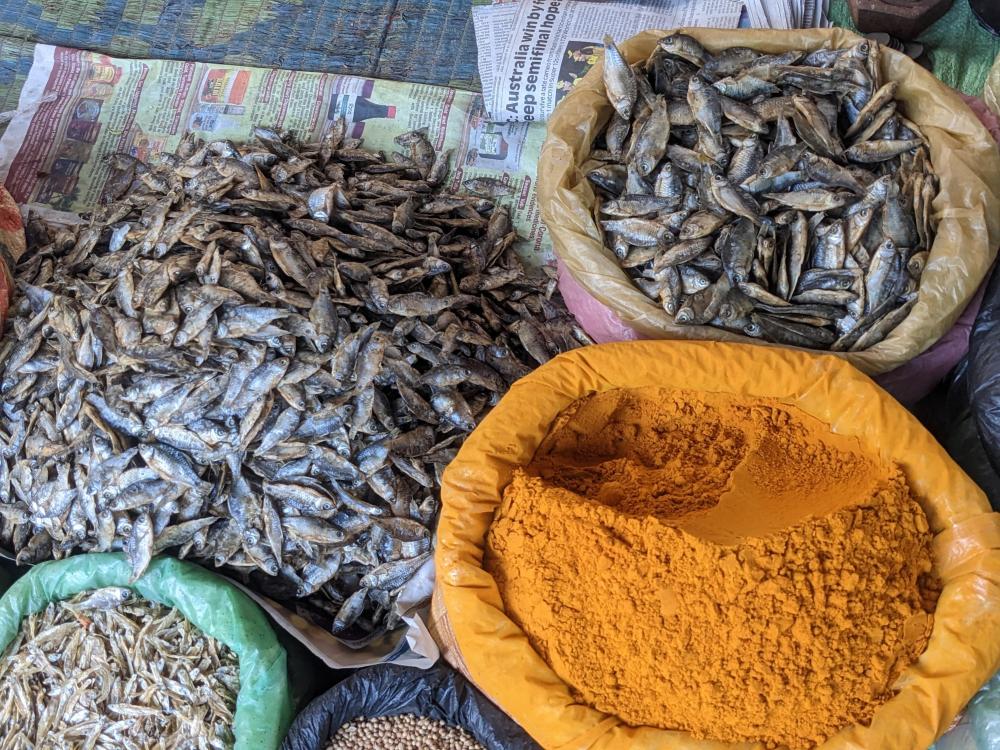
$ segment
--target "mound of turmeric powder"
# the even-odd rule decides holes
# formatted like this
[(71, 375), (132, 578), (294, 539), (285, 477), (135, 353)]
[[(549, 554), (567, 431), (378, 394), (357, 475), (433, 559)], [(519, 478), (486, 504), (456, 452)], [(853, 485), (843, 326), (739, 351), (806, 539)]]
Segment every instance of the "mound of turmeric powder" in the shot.
[(497, 581), (509, 616), (525, 631), (537, 651), (573, 691), (578, 700), (633, 724), (684, 730), (697, 737), (726, 741), (759, 741), (770, 747), (811, 748), (851, 723), (868, 723), (877, 707), (891, 697), (901, 672), (922, 653), (929, 637), (935, 600), (928, 521), (899, 471), (806, 413), (782, 403), (652, 388), (598, 393), (578, 401), (559, 417), (531, 464), (515, 472), (489, 533), (485, 565)]

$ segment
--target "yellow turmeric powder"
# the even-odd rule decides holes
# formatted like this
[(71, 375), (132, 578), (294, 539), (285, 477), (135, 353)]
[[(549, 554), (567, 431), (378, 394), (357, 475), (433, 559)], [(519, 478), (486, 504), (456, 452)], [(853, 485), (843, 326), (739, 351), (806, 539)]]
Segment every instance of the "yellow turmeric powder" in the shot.
[(863, 451), (857, 440), (831, 433), (829, 427), (798, 409), (775, 401), (738, 400), (727, 395), (648, 389), (602, 392), (579, 400), (560, 416), (529, 465), (515, 472), (489, 533), (486, 566), (498, 583), (508, 614), (579, 700), (632, 724), (687, 731), (696, 737), (727, 741), (760, 741), (771, 747), (811, 748), (850, 723), (868, 723), (877, 707), (891, 697), (896, 679), (924, 650), (930, 633), (934, 600), (928, 521), (898, 469)]

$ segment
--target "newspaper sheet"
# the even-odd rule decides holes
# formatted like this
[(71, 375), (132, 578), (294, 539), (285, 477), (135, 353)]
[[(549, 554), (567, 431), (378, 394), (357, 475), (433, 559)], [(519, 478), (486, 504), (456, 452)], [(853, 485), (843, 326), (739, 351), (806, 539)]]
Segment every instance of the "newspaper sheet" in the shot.
[(744, 11), (751, 28), (800, 28), (826, 26), (827, 0), (641, 0), (629, 2), (609, 2), (585, 0), (494, 0), (493, 4), (479, 0), (472, 10), (478, 49), (478, 62), (484, 99), (490, 119), (499, 122), (523, 122), (544, 121), (558, 103), (601, 57), (604, 33), (620, 41), (648, 29), (666, 29), (698, 26), (736, 29)]
[(745, 0), (745, 6), (752, 28), (772, 28), (779, 29), (825, 27), (829, 25), (827, 15), (829, 0)]
[(551, 261), (551, 249), (536, 204), (536, 166), (545, 131), (542, 124), (489, 122), (480, 95), (451, 88), (330, 74), (175, 61), (121, 59), (75, 49), (37, 45), (31, 69), (22, 90), (18, 110), (0, 139), (0, 179), (19, 204), (38, 203), (63, 212), (84, 212), (97, 205), (111, 171), (104, 158), (113, 152), (127, 152), (146, 161), (156, 152), (173, 150), (187, 130), (207, 139), (247, 140), (255, 124), (293, 130), (303, 139), (318, 139), (340, 114), (350, 123), (348, 134), (364, 140), (364, 147), (388, 152), (397, 149), (392, 138), (403, 132), (425, 126), (436, 149), (453, 149), (448, 187), (458, 192), (463, 182), (477, 176), (495, 177), (513, 186), (514, 194), (507, 199), (517, 230), (524, 239), (517, 249), (532, 268)]
[(522, 0), (518, 2), (473, 6), (473, 12), (484, 101), (491, 120), (498, 122), (544, 122), (557, 104), (590, 69), (603, 53), (602, 40), (606, 33), (619, 42), (646, 29), (665, 29), (692, 26), (734, 28), (738, 26), (743, 5), (742, 0), (644, 0), (640, 2), (589, 2), (582, 0)]

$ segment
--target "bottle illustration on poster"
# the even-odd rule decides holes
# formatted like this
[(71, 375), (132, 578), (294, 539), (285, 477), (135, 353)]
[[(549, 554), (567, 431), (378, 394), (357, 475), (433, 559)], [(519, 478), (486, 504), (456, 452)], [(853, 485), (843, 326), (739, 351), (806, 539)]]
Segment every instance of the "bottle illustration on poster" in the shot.
[(503, 127), (500, 123), (487, 123), (485, 128), (479, 134), (478, 148), (476, 149), (478, 158), (501, 161), (507, 158), (510, 143), (504, 138)]
[(520, 162), (529, 130), (526, 123), (502, 123), (490, 121), (481, 97), (474, 104), (468, 120), (468, 127), (464, 137), (464, 154), (461, 159), (464, 166), (470, 168), (482, 168), (501, 171), (518, 171), (522, 168)]

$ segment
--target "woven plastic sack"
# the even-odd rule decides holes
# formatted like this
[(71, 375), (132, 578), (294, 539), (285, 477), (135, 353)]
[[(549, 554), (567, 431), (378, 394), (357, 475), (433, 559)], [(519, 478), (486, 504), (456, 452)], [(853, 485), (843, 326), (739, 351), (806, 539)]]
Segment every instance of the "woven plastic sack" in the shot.
[[(932, 161), (942, 185), (932, 207), (940, 225), (919, 288), (918, 300), (907, 318), (882, 341), (863, 351), (839, 354), (865, 372), (873, 374), (891, 371), (924, 351), (949, 330), (969, 303), (995, 258), (1000, 235), (1000, 155), (991, 136), (958, 95), (900, 52), (883, 47), (881, 59), (883, 77), (899, 82), (898, 96), (908, 117), (919, 125), (928, 138)], [(773, 346), (762, 341), (712, 327), (680, 325), (632, 283), (604, 242), (593, 216), (594, 194), (584, 173), (594, 137), (608, 120), (612, 109), (605, 96), (601, 62), (560, 103), (548, 122), (548, 135), (539, 160), (539, 205), (556, 253), (574, 279), (593, 297), (611, 309), (640, 338), (708, 339)], [(734, 46), (745, 46), (772, 54), (793, 49), (815, 49), (827, 44), (840, 48), (856, 44), (861, 38), (840, 28), (780, 31), (703, 29), (684, 29), (712, 52)], [(625, 42), (620, 48), (630, 63), (645, 59), (666, 31), (647, 31)]]
[(789, 404), (830, 425), (832, 432), (856, 437), (865, 450), (900, 465), (934, 532), (934, 566), (943, 583), (928, 647), (918, 661), (903, 673), (901, 691), (876, 710), (870, 726), (848, 726), (819, 747), (823, 750), (925, 750), (942, 734), (976, 691), (1000, 666), (1000, 515), (993, 513), (983, 493), (956, 465), (918, 421), (873, 382), (839, 358), (787, 349), (707, 342), (642, 341), (586, 347), (558, 357), (516, 383), (468, 439), (443, 476), (441, 518), (438, 530), (435, 624), (446, 657), (546, 748), (565, 750), (711, 750), (760, 748), (693, 739), (685, 732), (626, 726), (620, 719), (574, 701), (569, 688), (532, 648), (525, 633), (506, 616), (497, 585), (482, 565), (486, 534), (515, 467), (529, 463), (556, 417), (579, 396), (608, 390), (652, 386), (671, 389), (698, 389), (746, 398), (771, 398)]
[(282, 750), (325, 750), (333, 737), (343, 725), (355, 719), (412, 714), (426, 717), (464, 728), (487, 750), (537, 750), (538, 746), (523, 730), (469, 683), (467, 679), (445, 665), (439, 664), (427, 670), (391, 664), (383, 664), (361, 670), (314, 700), (294, 721), (282, 746)]
[[(971, 327), (979, 311), (985, 287), (985, 280), (952, 327), (928, 349), (895, 369), (876, 376), (876, 381), (902, 403), (910, 406), (926, 397), (962, 359), (968, 351)], [(587, 333), (598, 343), (639, 339), (635, 330), (625, 325), (611, 309), (590, 295), (570, 274), (563, 263), (558, 262), (559, 288), (567, 307)], [(1000, 142), (1000, 120), (987, 108), (982, 99), (959, 93), (962, 99), (967, 103), (995, 140)]]
[(244, 594), (222, 578), (196, 565), (167, 557), (154, 558), (143, 576), (135, 584), (129, 585), (131, 570), (121, 553), (93, 553), (39, 564), (20, 577), (0, 599), (0, 652), (14, 639), (25, 616), (43, 610), (49, 603), (70, 598), (83, 591), (108, 586), (127, 586), (144, 598), (175, 608), (197, 628), (232, 649), (239, 658), (240, 687), (234, 720), (235, 750), (271, 750), (278, 748), (291, 719), (292, 707), (287, 675), (286, 656), (261, 610)]

